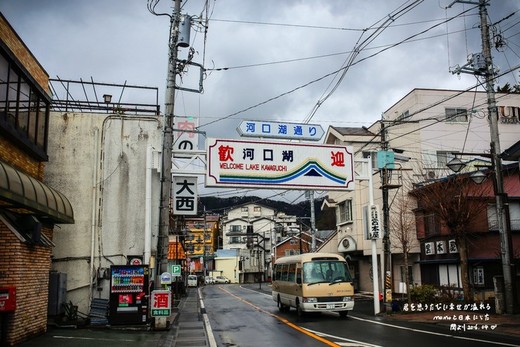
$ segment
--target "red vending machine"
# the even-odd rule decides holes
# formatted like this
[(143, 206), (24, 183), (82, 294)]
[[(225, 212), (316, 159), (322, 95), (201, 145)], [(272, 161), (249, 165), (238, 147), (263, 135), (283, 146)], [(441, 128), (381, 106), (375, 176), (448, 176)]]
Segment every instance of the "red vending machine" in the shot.
[(147, 323), (148, 307), (148, 294), (149, 270), (148, 266), (140, 265), (123, 265), (119, 266), (111, 266), (111, 271), (109, 309), (109, 322), (114, 325), (121, 324), (143, 324)]

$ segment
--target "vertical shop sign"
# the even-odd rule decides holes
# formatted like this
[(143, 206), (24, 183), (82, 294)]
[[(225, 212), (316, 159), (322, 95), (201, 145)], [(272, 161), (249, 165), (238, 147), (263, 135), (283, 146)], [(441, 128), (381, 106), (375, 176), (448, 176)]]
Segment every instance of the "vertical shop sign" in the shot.
[(197, 215), (197, 184), (198, 180), (197, 177), (179, 177), (175, 176), (173, 179), (173, 183), (172, 187), (173, 193), (173, 213), (176, 215)]
[(199, 135), (196, 131), (198, 126), (198, 119), (191, 117), (185, 117), (179, 116), (175, 117), (174, 134), (174, 150), (187, 151), (194, 151), (198, 150)]
[(168, 290), (153, 290), (151, 297), (151, 317), (160, 317), (169, 316), (171, 313), (171, 292)]

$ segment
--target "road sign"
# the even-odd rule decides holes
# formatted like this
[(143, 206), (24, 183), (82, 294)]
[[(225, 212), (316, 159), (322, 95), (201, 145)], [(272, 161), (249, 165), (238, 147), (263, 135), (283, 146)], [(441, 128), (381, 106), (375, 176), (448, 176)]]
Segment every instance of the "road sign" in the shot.
[(172, 265), (172, 269), (171, 272), (173, 277), (177, 277), (181, 276), (181, 265)]
[(206, 187), (246, 187), (275, 189), (354, 190), (353, 154), (352, 149), (344, 146), (322, 145), (286, 142), (251, 141), (216, 139), (208, 139), (207, 146), (208, 169), (206, 175)]
[(171, 292), (168, 290), (154, 290), (151, 294), (150, 300), (151, 308), (151, 317), (160, 317), (169, 316), (171, 313), (171, 308), (172, 304), (171, 297)]
[(168, 273), (169, 272), (165, 272), (160, 275), (160, 283), (163, 284), (171, 284), (172, 282), (172, 274)]
[(291, 123), (283, 122), (257, 121), (242, 121), (237, 129), (240, 136), (249, 137), (255, 137), (274, 138), (296, 140), (294, 139), (303, 140), (318, 141), (323, 137), (324, 132), (321, 126), (316, 124)]

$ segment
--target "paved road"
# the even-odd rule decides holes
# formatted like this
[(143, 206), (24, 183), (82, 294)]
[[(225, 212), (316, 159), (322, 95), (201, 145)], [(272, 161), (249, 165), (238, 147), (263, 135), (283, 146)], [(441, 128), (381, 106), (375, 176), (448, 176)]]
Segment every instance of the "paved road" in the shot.
[[(337, 313), (323, 314), (310, 314), (300, 320), (293, 309), (288, 313), (279, 312), (275, 303), (267, 293), (261, 293), (235, 285), (206, 286), (202, 291), (204, 300), (215, 339), (219, 346), (259, 347), (268, 345), (276, 346), (378, 346), (401, 347), (405, 345), (418, 345), (422, 347), (454, 346), (469, 347), (500, 346), (520, 346), (520, 340), (514, 336), (485, 335), (473, 332), (451, 332), (448, 325), (437, 325), (403, 321), (393, 322), (368, 314), (354, 312), (345, 320), (341, 319)], [(372, 301), (368, 300), (364, 301), (360, 300), (358, 309), (370, 313)]]

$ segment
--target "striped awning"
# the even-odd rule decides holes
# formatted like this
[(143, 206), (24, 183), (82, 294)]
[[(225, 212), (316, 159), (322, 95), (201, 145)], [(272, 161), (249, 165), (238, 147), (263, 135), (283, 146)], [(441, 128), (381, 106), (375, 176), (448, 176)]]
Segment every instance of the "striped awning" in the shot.
[(33, 214), (42, 220), (48, 220), (55, 223), (66, 224), (74, 224), (74, 218), (72, 206), (68, 199), (61, 193), (33, 177), (26, 174), (5, 163), (0, 160), (0, 208), (15, 211), (23, 210)]

